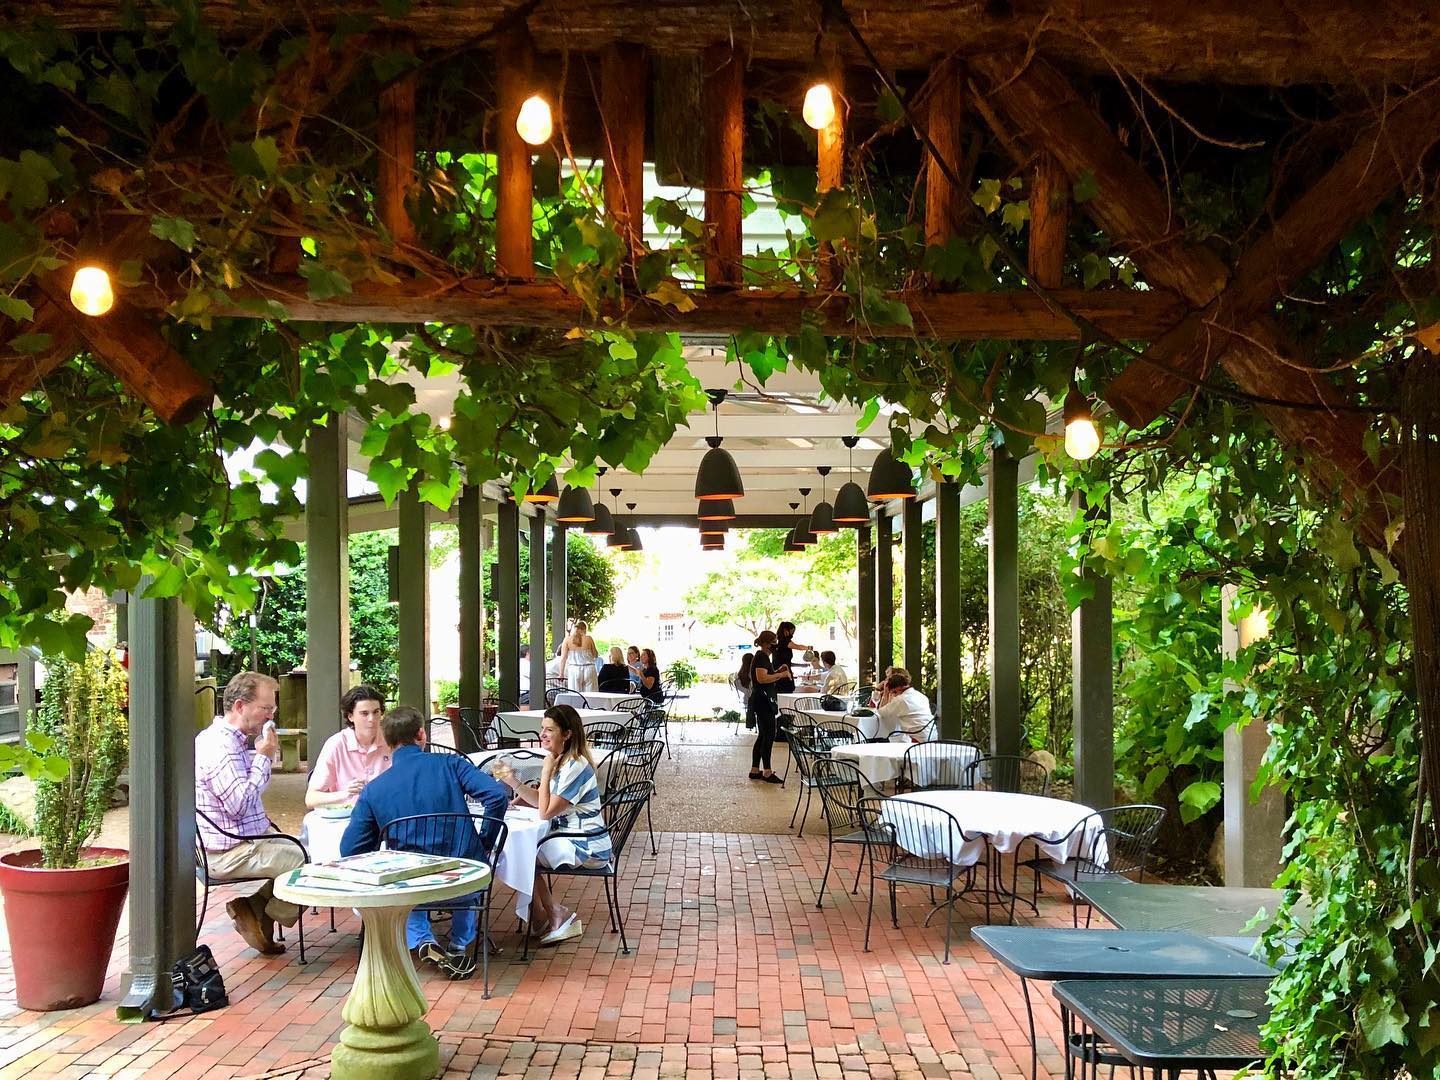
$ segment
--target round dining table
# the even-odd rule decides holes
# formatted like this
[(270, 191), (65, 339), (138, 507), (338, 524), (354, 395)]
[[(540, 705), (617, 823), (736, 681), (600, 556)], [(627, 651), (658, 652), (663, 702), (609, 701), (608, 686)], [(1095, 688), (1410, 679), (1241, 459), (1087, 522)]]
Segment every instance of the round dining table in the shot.
[[(1103, 828), (1092, 807), (1064, 800), (1012, 792), (945, 789), (913, 792), (890, 797), (881, 811), (881, 818), (898, 827), (896, 842), (904, 849), (923, 858), (947, 858), (956, 866), (972, 866), (981, 861), (987, 847), (1001, 854), (1013, 853), (1026, 841), (1033, 841), (1045, 856), (1062, 865), (1082, 852), (1103, 859)], [(889, 806), (902, 801), (947, 812), (961, 830), (957, 837), (948, 819), (939, 815), (901, 815)]]
[[(830, 751), (832, 758), (849, 762), (857, 767), (862, 775), (871, 785), (876, 786), (897, 780), (903, 771), (906, 752), (916, 744), (907, 739), (903, 741), (846, 744), (833, 747)], [(947, 754), (959, 759), (962, 769), (980, 756), (978, 749), (971, 746), (955, 746), (947, 748)], [(911, 778), (915, 784), (922, 786), (933, 781), (927, 759), (921, 758), (915, 763), (916, 775)]]
[(491, 880), (491, 868), (481, 861), (463, 860), (462, 867), (379, 886), (334, 880), (306, 880), (304, 866), (280, 876), (274, 883), (275, 897), (301, 906), (350, 907), (359, 911), (364, 927), (358, 970), (341, 1013), (347, 1025), (331, 1053), (331, 1076), (338, 1080), (366, 1080), (382, 1076), (396, 1080), (424, 1080), (440, 1073), (438, 1043), (423, 1018), (429, 1008), (405, 943), (405, 923), (412, 908), (462, 897), (485, 888)]

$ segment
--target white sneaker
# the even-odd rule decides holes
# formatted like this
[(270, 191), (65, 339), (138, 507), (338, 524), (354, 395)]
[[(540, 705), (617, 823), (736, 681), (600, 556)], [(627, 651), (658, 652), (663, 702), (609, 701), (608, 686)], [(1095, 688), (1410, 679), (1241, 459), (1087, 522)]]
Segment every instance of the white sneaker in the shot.
[(541, 938), (539, 944), (544, 945), (553, 945), (572, 938), (580, 936), (583, 932), (583, 926), (576, 914), (571, 914), (561, 925)]

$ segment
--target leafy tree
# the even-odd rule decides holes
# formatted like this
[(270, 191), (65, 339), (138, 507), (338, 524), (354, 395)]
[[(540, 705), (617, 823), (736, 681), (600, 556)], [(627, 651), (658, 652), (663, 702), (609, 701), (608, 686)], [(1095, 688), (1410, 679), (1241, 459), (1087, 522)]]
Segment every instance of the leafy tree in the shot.
[(849, 642), (853, 638), (856, 622), (855, 541), (851, 531), (825, 535), (804, 553), (783, 553), (785, 530), (747, 530), (738, 537), (729, 568), (713, 572), (685, 595), (685, 608), (705, 625), (734, 625), (752, 636), (785, 620), (797, 622), (840, 623)]
[[(601, 555), (588, 535), (569, 528), (566, 532), (567, 603), (569, 617), (584, 620), (592, 625), (613, 611), (616, 599), (616, 574), (611, 562)], [(484, 551), (482, 558), (484, 594), (487, 606), (492, 608), (499, 603), (494, 572), (498, 562), (498, 553), (492, 545)], [(526, 611), (529, 600), (530, 564), (528, 544), (520, 544), (519, 576), (520, 609)], [(487, 619), (487, 647), (493, 651), (495, 644), (494, 619)], [(556, 646), (551, 642), (551, 653)]]

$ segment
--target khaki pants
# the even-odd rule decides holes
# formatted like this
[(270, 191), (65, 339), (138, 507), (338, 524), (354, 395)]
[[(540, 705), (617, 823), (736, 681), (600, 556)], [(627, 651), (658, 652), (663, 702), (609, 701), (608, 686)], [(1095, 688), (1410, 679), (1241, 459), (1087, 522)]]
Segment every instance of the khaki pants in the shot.
[[(224, 852), (208, 852), (209, 879), (216, 882), (238, 879), (265, 877), (272, 879), (303, 865), (303, 855), (295, 844), (279, 840), (268, 839), (243, 841)], [(263, 882), (257, 890), (246, 898), (259, 920), (271, 919), (287, 927), (296, 924), (301, 909), (292, 903), (274, 898), (272, 882)]]

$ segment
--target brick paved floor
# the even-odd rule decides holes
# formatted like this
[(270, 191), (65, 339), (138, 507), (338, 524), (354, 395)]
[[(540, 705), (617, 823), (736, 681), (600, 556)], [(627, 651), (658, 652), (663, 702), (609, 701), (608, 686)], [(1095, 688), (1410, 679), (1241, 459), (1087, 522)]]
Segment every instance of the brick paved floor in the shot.
[[(496, 919), (504, 955), (494, 964), (495, 997), (483, 1000), (479, 981), (451, 983), (432, 973), (422, 976), (431, 1005), (428, 1019), (441, 1041), (447, 1076), (763, 1078), (971, 1076), (981, 1078), (1028, 1076), (1029, 1054), (1020, 986), (969, 939), (968, 928), (984, 915), (963, 904), (958, 913), (952, 964), (941, 964), (943, 926), (921, 926), (929, 905), (924, 889), (902, 889), (899, 931), (878, 912), (869, 954), (862, 950), (866, 896), (850, 897), (847, 880), (832, 876), (824, 910), (815, 909), (815, 889), (824, 866), (825, 840), (809, 836), (664, 833), (655, 857), (637, 836), (622, 877), (633, 953), (620, 956), (617, 937), (607, 932), (600, 883), (568, 884), (564, 898), (589, 917), (583, 938), (520, 963), (512, 915)], [(233, 935), (220, 903), (201, 937), (215, 949), (233, 1002), (226, 1010), (157, 1024), (126, 1026), (113, 1021), (124, 940), (102, 1002), (70, 1013), (33, 1014), (0, 1005), (0, 1080), (32, 1075), (150, 1077), (323, 1076), (356, 966), (358, 919), (344, 911), (333, 935), (324, 917), (310, 917), (310, 964), (299, 966), (293, 954), (261, 959)], [(1059, 1075), (1058, 1018), (1044, 986), (1033, 993), (1042, 1035), (1042, 1075)], [(1068, 906), (1056, 895), (1041, 900), (1042, 922), (1069, 925)], [(14, 997), (7, 955), (0, 960), (0, 1002)]]

